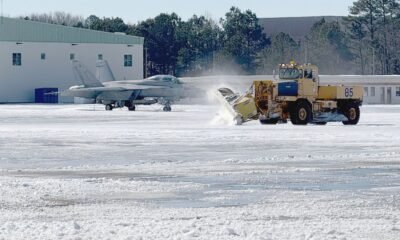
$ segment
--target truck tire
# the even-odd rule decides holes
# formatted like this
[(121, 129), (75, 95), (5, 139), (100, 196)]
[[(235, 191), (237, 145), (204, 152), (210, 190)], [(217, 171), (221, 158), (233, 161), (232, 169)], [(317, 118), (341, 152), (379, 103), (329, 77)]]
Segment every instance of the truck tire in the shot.
[(305, 101), (299, 101), (295, 103), (295, 104), (292, 108), (290, 115), (290, 119), (293, 125), (306, 125), (310, 122), (312, 121), (312, 110), (309, 104)]
[(357, 125), (359, 121), (360, 117), (360, 109), (358, 104), (353, 102), (350, 102), (345, 105), (344, 106), (342, 110), (344, 115), (348, 118), (348, 121), (343, 121), (343, 124), (346, 125)]

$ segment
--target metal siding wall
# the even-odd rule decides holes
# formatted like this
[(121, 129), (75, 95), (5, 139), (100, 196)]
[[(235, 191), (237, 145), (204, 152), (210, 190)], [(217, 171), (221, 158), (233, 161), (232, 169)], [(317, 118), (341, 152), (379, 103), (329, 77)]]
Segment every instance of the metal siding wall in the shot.
[[(69, 53), (76, 53), (76, 59), (84, 63), (95, 75), (96, 71), (96, 63), (98, 54), (103, 54), (104, 60), (108, 61), (116, 79), (139, 79), (143, 78), (143, 47), (139, 45), (128, 46), (123, 44), (79, 44), (75, 46), (63, 43), (26, 43), (18, 45), (13, 42), (0, 42), (0, 102), (34, 102), (34, 90), (37, 88), (59, 88), (60, 92), (74, 85), (79, 85), (82, 83), (77, 82), (73, 74), (71, 62), (69, 58)], [(124, 54), (132, 54), (136, 60), (132, 68), (123, 68), (123, 58)], [(22, 66), (12, 66), (12, 53), (18, 53), (22, 53)], [(60, 102), (73, 102), (72, 98), (60, 98)], [(46, 60), (41, 60), (41, 53), (46, 53)]]
[(110, 33), (79, 28), (76, 28), (44, 23), (23, 20), (10, 18), (3, 18), (3, 21), (0, 21), (0, 41), (32, 42), (50, 42), (73, 43), (97, 43), (104, 44), (102, 43), (113, 44), (134, 44), (141, 45), (144, 43), (144, 39), (140, 37)]
[[(388, 104), (388, 100), (390, 99), (391, 100), (391, 104), (400, 104), (400, 96), (396, 96), (396, 87), (400, 87), (400, 81), (398, 85), (365, 85), (363, 86), (368, 87), (368, 96), (365, 96), (364, 99), (365, 104)], [(372, 88), (375, 88), (375, 96), (372, 96), (371, 91), (372, 93)], [(391, 90), (391, 97), (388, 96), (388, 91), (389, 87)], [(384, 94), (382, 97), (382, 89), (384, 89)]]

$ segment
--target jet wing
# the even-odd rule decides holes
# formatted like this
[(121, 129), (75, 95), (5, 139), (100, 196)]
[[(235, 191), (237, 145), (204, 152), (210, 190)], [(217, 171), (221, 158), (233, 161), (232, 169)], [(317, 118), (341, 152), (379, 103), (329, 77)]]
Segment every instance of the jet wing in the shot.
[(171, 87), (165, 86), (160, 86), (144, 85), (134, 85), (130, 84), (122, 87), (117, 87), (120, 88), (121, 88), (125, 90), (138, 90), (155, 89), (167, 89)]
[(124, 91), (124, 89), (118, 88), (98, 87), (95, 87), (91, 88), (72, 88), (61, 92), (61, 96), (76, 97), (89, 98), (94, 99), (99, 95), (104, 92), (111, 91), (115, 91), (117, 92)]
[(99, 95), (104, 94), (111, 95), (109, 94), (119, 95), (117, 94), (129, 95), (133, 92), (137, 90), (156, 89), (165, 89), (169, 87), (158, 86), (154, 86), (134, 85), (127, 85), (129, 86), (119, 87), (115, 87), (109, 86), (101, 87), (81, 88), (71, 89), (61, 92), (61, 96), (77, 97), (93, 99), (96, 99)]

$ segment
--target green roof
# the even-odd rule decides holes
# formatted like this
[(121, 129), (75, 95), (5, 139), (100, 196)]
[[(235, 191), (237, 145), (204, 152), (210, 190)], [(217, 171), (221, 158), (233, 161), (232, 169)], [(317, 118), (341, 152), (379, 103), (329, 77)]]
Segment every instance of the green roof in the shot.
[(43, 23), (20, 19), (0, 17), (0, 41), (31, 42), (50, 42), (73, 43), (96, 43), (100, 44), (104, 43), (109, 44), (143, 44), (145, 38), (139, 37), (91, 30), (85, 29), (52, 24)]

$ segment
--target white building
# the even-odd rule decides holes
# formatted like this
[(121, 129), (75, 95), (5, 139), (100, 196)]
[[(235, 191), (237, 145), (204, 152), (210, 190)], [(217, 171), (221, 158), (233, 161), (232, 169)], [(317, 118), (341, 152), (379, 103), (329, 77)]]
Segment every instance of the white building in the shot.
[(386, 76), (381, 76), (377, 75), (373, 76), (340, 76), (326, 75), (320, 77), (322, 84), (327, 85), (327, 84), (334, 85), (349, 85), (364, 86), (364, 104), (400, 104), (400, 76), (396, 75)]
[[(96, 73), (96, 60), (106, 60), (113, 72), (115, 79), (143, 79), (143, 38), (121, 34), (116, 34), (62, 26), (9, 18), (0, 18), (0, 103), (11, 103), (34, 102), (35, 98), (34, 94), (36, 88), (58, 88), (60, 92), (74, 85), (82, 85), (74, 77), (71, 64), (71, 60), (80, 60), (91, 72)], [(60, 98), (60, 102), (72, 102), (72, 98)]]

